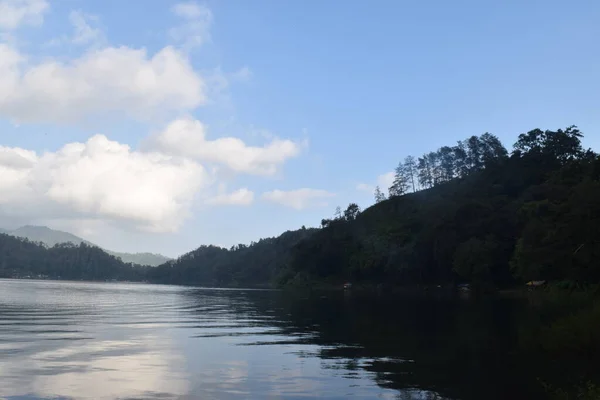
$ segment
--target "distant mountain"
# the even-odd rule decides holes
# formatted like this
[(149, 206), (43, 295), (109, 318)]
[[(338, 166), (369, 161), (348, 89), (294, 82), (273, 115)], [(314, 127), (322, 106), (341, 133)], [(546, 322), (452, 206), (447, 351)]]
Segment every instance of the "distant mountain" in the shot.
[(119, 258), (123, 261), (127, 263), (132, 263), (142, 265), (153, 266), (157, 266), (162, 264), (173, 259), (165, 256), (164, 255), (146, 252), (140, 253), (124, 253), (116, 252), (105, 250), (107, 253)]
[(34, 242), (41, 242), (50, 247), (52, 247), (60, 243), (71, 243), (76, 244), (85, 243), (92, 246), (93, 244), (81, 238), (70, 233), (51, 229), (45, 226), (35, 226), (27, 225), (6, 233), (11, 234), (9, 235), (25, 238)]
[[(0, 233), (5, 233), (10, 235), (27, 239), (34, 242), (40, 242), (51, 248), (60, 243), (72, 243), (78, 245), (82, 243), (92, 246), (100, 247), (88, 241), (70, 233), (49, 228), (45, 226), (37, 226), (27, 225), (14, 230), (0, 229)], [(119, 258), (126, 263), (132, 263), (141, 265), (156, 266), (160, 265), (172, 259), (161, 254), (145, 253), (127, 253), (115, 252), (108, 250), (102, 249), (107, 253)]]

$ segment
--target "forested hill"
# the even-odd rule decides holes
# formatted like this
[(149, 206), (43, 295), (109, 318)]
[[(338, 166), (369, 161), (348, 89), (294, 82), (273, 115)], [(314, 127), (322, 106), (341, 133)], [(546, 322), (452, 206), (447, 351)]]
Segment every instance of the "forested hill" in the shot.
[[(58, 244), (69, 243), (77, 245), (83, 243), (92, 247), (99, 247), (94, 244), (70, 233), (48, 228), (45, 226), (36, 226), (26, 225), (13, 230), (0, 229), (0, 233), (3, 233), (22, 238), (25, 238), (32, 242), (42, 243), (50, 248)], [(126, 253), (116, 252), (105, 249), (102, 249), (107, 253), (119, 258), (124, 262), (142, 265), (156, 266), (165, 263), (171, 259), (160, 254), (147, 253)]]
[(268, 287), (276, 285), (280, 273), (289, 266), (291, 250), (294, 245), (318, 230), (304, 228), (286, 232), (275, 238), (262, 239), (249, 245), (240, 244), (229, 249), (212, 246), (203, 246), (174, 260), (157, 267), (142, 266), (125, 262), (98, 247), (87, 244), (60, 243), (50, 247), (40, 242), (34, 242), (27, 239), (0, 233), (0, 278), (41, 278), (79, 280), (88, 280), (149, 281), (153, 283), (183, 284), (188, 285), (233, 287), (240, 286)]
[(387, 200), (378, 187), (375, 194), (377, 204), (361, 212), (356, 204), (351, 204), (344, 213), (338, 211), (333, 219), (324, 219), (320, 230), (293, 248), (289, 270), (283, 279), (283, 283), (300, 283), (321, 282), (340, 283), (344, 281), (401, 284), (417, 283), (474, 282), (502, 285), (533, 279), (566, 280), (597, 283), (600, 278), (600, 160), (597, 154), (582, 148), (580, 140), (582, 135), (574, 126), (564, 130), (550, 131), (534, 130), (519, 136), (510, 155), (497, 138), (489, 134), (474, 136), (451, 147), (442, 147), (417, 159), (409, 156), (396, 168), (396, 177)]
[(151, 282), (160, 283), (185, 284), (217, 287), (230, 286), (273, 286), (277, 284), (283, 273), (289, 269), (293, 247), (318, 231), (317, 229), (307, 229), (303, 226), (300, 230), (283, 232), (279, 237), (262, 239), (249, 245), (240, 244), (229, 249), (213, 246), (203, 246), (180, 257), (176, 260), (164, 264), (148, 271), (148, 278)]
[(417, 158), (408, 156), (397, 166), (395, 179), (387, 197), (378, 187), (375, 194), (376, 204), (362, 212), (356, 204), (351, 204), (330, 219), (323, 219), (320, 229), (301, 229), (246, 245), (238, 245), (228, 249), (212, 246), (204, 246), (154, 268), (141, 267), (126, 263), (94, 246), (66, 244), (48, 248), (29, 241), (0, 234), (0, 276), (44, 275), (55, 278), (104, 280), (111, 279), (208, 286), (258, 286), (325, 283), (338, 285), (346, 281), (361, 283), (399, 285), (468, 282), (504, 286), (533, 279), (566, 280), (583, 283), (600, 282), (600, 157), (592, 151), (582, 149), (581, 134), (574, 126), (563, 130), (551, 131), (534, 130), (520, 135), (510, 152), (491, 134), (471, 137), (452, 146), (446, 146)]
[(77, 245), (72, 243), (63, 243), (50, 247), (21, 238), (5, 234), (0, 234), (0, 278), (20, 278), (24, 277), (66, 279), (71, 280), (111, 280), (144, 281), (147, 269), (152, 268), (123, 263), (120, 259), (108, 254), (99, 248), (82, 243)]
[(323, 219), (321, 229), (304, 229), (284, 233), (279, 238), (264, 239), (249, 246), (241, 245), (228, 249), (206, 245), (148, 272), (151, 282), (196, 284), (210, 286), (251, 286), (271, 284), (302, 284), (355, 282), (397, 284), (427, 284), (455, 282), (479, 282), (501, 286), (532, 279), (569, 280), (587, 282), (600, 280), (600, 266), (595, 263), (600, 249), (600, 162), (597, 154), (582, 148), (580, 132), (574, 126), (564, 130), (550, 131), (534, 130), (519, 136), (510, 153), (494, 135), (473, 136), (452, 146), (446, 146), (417, 158), (408, 156), (397, 167), (395, 180), (386, 197), (378, 187), (375, 194), (377, 204), (361, 212), (357, 204), (350, 204), (343, 213), (340, 209), (332, 219)]

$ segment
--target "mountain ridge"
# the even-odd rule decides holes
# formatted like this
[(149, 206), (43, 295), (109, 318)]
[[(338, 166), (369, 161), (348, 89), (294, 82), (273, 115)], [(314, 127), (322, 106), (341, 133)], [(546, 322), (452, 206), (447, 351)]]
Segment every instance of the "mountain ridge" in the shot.
[(107, 253), (121, 259), (124, 263), (132, 263), (141, 265), (156, 266), (163, 264), (172, 259), (163, 255), (149, 252), (134, 253), (118, 252), (105, 249), (91, 242), (68, 232), (52, 229), (46, 226), (25, 225), (13, 230), (9, 230), (0, 228), (0, 233), (4, 233), (13, 236), (27, 239), (34, 242), (40, 242), (49, 247), (62, 243), (72, 243), (77, 245), (84, 243), (90, 246), (99, 247)]

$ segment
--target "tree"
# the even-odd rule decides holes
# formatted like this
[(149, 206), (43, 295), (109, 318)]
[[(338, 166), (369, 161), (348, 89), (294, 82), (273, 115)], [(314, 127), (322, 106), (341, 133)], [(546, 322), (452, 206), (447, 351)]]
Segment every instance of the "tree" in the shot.
[(342, 215), (341, 208), (340, 206), (337, 206), (335, 210), (334, 217), (335, 220), (339, 220), (342, 219)]
[(561, 164), (584, 157), (585, 153), (582, 148), (580, 138), (583, 136), (576, 126), (572, 125), (564, 130), (560, 129), (555, 131), (535, 129), (524, 134), (520, 134), (517, 141), (514, 145), (514, 152), (531, 156), (541, 156), (549, 160), (556, 160)]
[(542, 130), (538, 129), (534, 129), (526, 133), (519, 134), (517, 142), (513, 146), (514, 150), (524, 154), (529, 153), (541, 153), (544, 146), (545, 138), (545, 134)]
[(409, 181), (413, 192), (417, 192), (417, 162), (413, 156), (410, 155), (405, 158), (403, 168), (405, 175)]
[(482, 144), (479, 138), (474, 135), (467, 139), (466, 145), (467, 147), (467, 164), (470, 171), (477, 171), (483, 168), (482, 152), (483, 154)]
[(360, 213), (360, 207), (355, 203), (350, 203), (346, 210), (344, 212), (344, 216), (346, 220), (347, 221), (351, 221), (356, 219), (356, 218)]
[(576, 126), (570, 126), (564, 130), (560, 129), (556, 131), (546, 131), (545, 135), (546, 139), (544, 144), (546, 152), (563, 163), (583, 157), (584, 152), (579, 139), (583, 136)]
[(418, 158), (418, 177), (419, 183), (422, 188), (429, 188), (433, 187), (434, 180), (433, 177), (433, 172), (432, 167), (430, 163), (431, 162), (430, 158), (426, 155), (422, 157)]
[(390, 197), (399, 196), (403, 195), (403, 194), (407, 193), (409, 184), (409, 179), (406, 171), (403, 164), (400, 162), (395, 170), (394, 180), (392, 184), (389, 189), (388, 188)]
[(426, 154), (425, 156), (428, 160), (428, 163), (431, 173), (432, 186), (438, 185), (439, 183), (443, 182), (441, 165), (440, 160), (439, 154), (437, 151), (433, 151)]
[(454, 178), (454, 170), (455, 170), (453, 149), (448, 146), (442, 146), (438, 151), (438, 155), (440, 171), (440, 175), (441, 181), (445, 182), (450, 180)]
[(458, 141), (456, 146), (452, 147), (452, 152), (454, 164), (454, 175), (460, 177), (464, 177), (468, 175), (469, 170), (467, 158), (467, 152), (465, 143), (462, 141)]
[(482, 153), (482, 162), (486, 165), (496, 160), (500, 160), (508, 158), (508, 153), (506, 149), (499, 140), (496, 136), (486, 132), (480, 137), (480, 141)]
[(386, 198), (385, 194), (380, 190), (379, 186), (376, 186), (374, 194), (376, 204), (377, 203), (379, 203), (385, 200)]

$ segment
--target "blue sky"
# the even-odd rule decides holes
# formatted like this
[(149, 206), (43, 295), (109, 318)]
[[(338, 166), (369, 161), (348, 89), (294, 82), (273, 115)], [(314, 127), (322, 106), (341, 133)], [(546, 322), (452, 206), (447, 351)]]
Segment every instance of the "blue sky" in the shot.
[(5, 83), (0, 77), (0, 88), (14, 95), (0, 101), (0, 226), (11, 227), (29, 222), (71, 231), (112, 250), (160, 252), (174, 257), (201, 244), (233, 245), (304, 226), (316, 226), (336, 208), (354, 201), (365, 207), (373, 203), (371, 188), (405, 156), (421, 154), (474, 134), (493, 132), (510, 148), (519, 133), (535, 128), (553, 129), (575, 124), (586, 134), (584, 145), (600, 150), (600, 24), (600, 3), (593, 1), (419, 2), (397, 1), (216, 1), (184, 3), (164, 1), (0, 0), (0, 10), (11, 10), (0, 17), (0, 46), (20, 62), (0, 61)]

